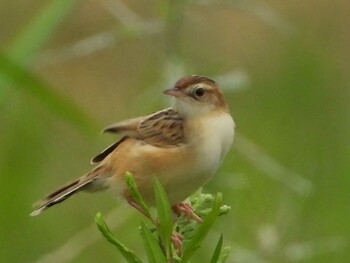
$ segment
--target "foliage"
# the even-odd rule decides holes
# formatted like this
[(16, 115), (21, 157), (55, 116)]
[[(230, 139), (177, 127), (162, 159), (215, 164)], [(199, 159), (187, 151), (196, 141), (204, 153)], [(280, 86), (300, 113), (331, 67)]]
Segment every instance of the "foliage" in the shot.
[[(148, 262), (152, 263), (175, 262), (189, 262), (209, 232), (213, 225), (220, 215), (226, 214), (230, 207), (222, 205), (222, 194), (218, 193), (214, 196), (210, 194), (197, 193), (189, 200), (195, 213), (202, 216), (203, 222), (199, 223), (185, 215), (176, 216), (174, 223), (170, 204), (165, 191), (160, 182), (155, 177), (154, 182), (154, 189), (156, 200), (157, 219), (153, 219), (149, 208), (138, 191), (131, 174), (127, 172), (126, 177), (127, 184), (136, 202), (145, 210), (151, 224), (141, 223), (140, 231), (147, 257)], [(132, 263), (137, 263), (142, 262), (135, 254), (135, 253), (124, 245), (112, 234), (100, 213), (96, 215), (96, 223), (103, 236), (111, 243), (116, 246), (127, 262)], [(227, 258), (230, 247), (222, 247), (223, 243), (223, 235), (221, 234), (220, 238), (214, 250), (210, 263), (224, 262)], [(174, 237), (181, 237), (184, 248), (182, 252), (172, 241)]]
[[(97, 250), (88, 247), (96, 241), (88, 230), (95, 232), (95, 225), (88, 227), (92, 218), (83, 206), (87, 205), (83, 194), (35, 219), (27, 219), (32, 203), (44, 193), (84, 172), (89, 158), (113, 139), (104, 136), (85, 138), (111, 122), (152, 112), (166, 105), (160, 90), (170, 87), (178, 77), (187, 74), (201, 74), (210, 76), (220, 84), (236, 121), (238, 130), (233, 148), (220, 169), (220, 175), (206, 186), (209, 192), (219, 188), (225, 195), (225, 200), (233, 205), (233, 216), (221, 218), (220, 222), (225, 228), (225, 241), (233, 246), (231, 253), (236, 262), (350, 262), (349, 238), (350, 234), (349, 192), (350, 150), (348, 139), (350, 132), (349, 82), (349, 30), (347, 26), (349, 1), (341, 0), (335, 5), (329, 0), (318, 4), (301, 4), (297, 1), (125, 1), (117, 0), (95, 1), (63, 0), (59, 1), (0, 1), (1, 22), (0, 49), (0, 157), (0, 209), (4, 212), (0, 220), (1, 237), (0, 262), (30, 262), (55, 263), (108, 261), (107, 245)], [(121, 216), (108, 196), (90, 196), (89, 211), (103, 210), (108, 225), (121, 237), (136, 223), (129, 219), (132, 209)], [(211, 260), (210, 250), (202, 249), (197, 251), (196, 258), (204, 262)], [(127, 243), (136, 237), (129, 235), (122, 241)], [(210, 242), (218, 242), (219, 234), (213, 238)], [(236, 223), (234, 228), (229, 227), (232, 220)], [(85, 238), (78, 239), (74, 236), (82, 234)], [(67, 210), (71, 216), (62, 216)], [(222, 247), (221, 258), (226, 250)], [(207, 210), (201, 216), (206, 218)]]

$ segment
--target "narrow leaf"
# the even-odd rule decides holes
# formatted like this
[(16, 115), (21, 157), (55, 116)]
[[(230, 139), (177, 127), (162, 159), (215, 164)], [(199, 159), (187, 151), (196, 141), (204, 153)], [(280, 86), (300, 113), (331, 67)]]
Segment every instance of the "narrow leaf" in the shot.
[(225, 263), (228, 258), (232, 248), (229, 246), (227, 246), (223, 248), (220, 254), (220, 259), (219, 257), (218, 263)]
[(76, 4), (77, 0), (61, 0), (59, 1), (53, 0), (43, 8), (39, 13), (34, 16), (32, 20), (27, 23), (25, 27), (20, 31), (12, 42), (7, 51), (10, 57), (15, 60), (23, 62), (28, 59), (30, 55), (32, 55), (44, 44), (54, 31), (54, 30), (62, 21), (75, 4)]
[(188, 261), (195, 251), (197, 249), (198, 249), (203, 240), (204, 240), (213, 224), (218, 217), (220, 213), (220, 208), (222, 201), (222, 195), (221, 193), (217, 193), (215, 197), (213, 206), (212, 210), (205, 219), (198, 227), (195, 232), (192, 238), (186, 246), (184, 250), (183, 258), (183, 262), (184, 262)]
[[(22, 66), (26, 65), (33, 56), (44, 44), (54, 32), (57, 27), (62, 21), (78, 0), (59, 0), (61, 1), (52, 0), (41, 9), (32, 19), (33, 20), (27, 22), (23, 28), (19, 31), (6, 50), (6, 56), (18, 65)], [(9, 98), (12, 94), (12, 88), (17, 83), (13, 83), (12, 79), (2, 72), (0, 72), (0, 107), (5, 103), (9, 101)], [(51, 105), (39, 99), (39, 101), (46, 107)], [(48, 108), (52, 111), (51, 107)]]
[(154, 181), (154, 187), (157, 210), (157, 211), (159, 222), (159, 223), (158, 227), (161, 238), (167, 250), (167, 253), (170, 257), (171, 251), (171, 236), (173, 229), (173, 224), (172, 213), (170, 203), (167, 195), (163, 187), (157, 178), (155, 176)]
[(131, 192), (131, 194), (134, 199), (142, 208), (147, 215), (148, 216), (150, 217), (151, 216), (150, 211), (148, 207), (144, 201), (141, 195), (138, 190), (137, 186), (133, 178), (133, 177), (132, 173), (128, 172), (126, 172), (125, 175), (125, 179), (126, 183), (129, 188)]
[(0, 53), (0, 74), (4, 75), (10, 83), (14, 84), (27, 92), (43, 104), (53, 112), (72, 124), (73, 124), (82, 129), (89, 134), (93, 134), (95, 131), (96, 124), (90, 119), (71, 101), (67, 98), (56, 92), (47, 84), (39, 79), (31, 72), (5, 55)]
[(210, 263), (217, 263), (219, 259), (220, 255), (223, 242), (223, 234), (221, 234), (219, 241), (215, 249), (212, 257)]
[(144, 223), (141, 223), (141, 234), (143, 238), (144, 244), (146, 251), (149, 263), (166, 263), (167, 261), (156, 239), (151, 233)]
[(129, 249), (115, 238), (109, 229), (107, 225), (103, 219), (102, 215), (100, 212), (96, 215), (95, 219), (96, 225), (97, 223), (98, 228), (105, 238), (111, 243), (116, 246), (126, 260), (130, 263), (142, 263), (142, 261), (136, 256), (134, 252)]

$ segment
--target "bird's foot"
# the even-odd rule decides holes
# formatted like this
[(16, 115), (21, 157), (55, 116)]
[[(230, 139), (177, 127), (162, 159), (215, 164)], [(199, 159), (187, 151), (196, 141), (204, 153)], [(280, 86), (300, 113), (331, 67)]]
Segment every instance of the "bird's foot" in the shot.
[(172, 205), (172, 209), (175, 213), (175, 214), (179, 215), (182, 213), (188, 217), (192, 218), (193, 219), (198, 223), (202, 223), (203, 222), (202, 218), (197, 215), (194, 211), (190, 204), (186, 203), (180, 203), (173, 206)]

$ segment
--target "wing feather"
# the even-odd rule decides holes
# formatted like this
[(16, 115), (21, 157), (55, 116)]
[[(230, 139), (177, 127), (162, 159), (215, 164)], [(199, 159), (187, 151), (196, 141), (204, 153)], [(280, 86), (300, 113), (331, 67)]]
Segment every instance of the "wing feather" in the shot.
[(109, 146), (104, 150), (100, 153), (91, 159), (91, 162), (92, 164), (100, 162), (103, 160), (112, 152), (128, 137), (126, 136), (124, 136), (118, 141)]
[(146, 143), (161, 147), (173, 147), (185, 143), (185, 139), (183, 125), (183, 118), (172, 108), (168, 108), (166, 109), (147, 116), (132, 119), (120, 122), (110, 126), (105, 129), (104, 132), (120, 133), (130, 137), (136, 138), (142, 140)]

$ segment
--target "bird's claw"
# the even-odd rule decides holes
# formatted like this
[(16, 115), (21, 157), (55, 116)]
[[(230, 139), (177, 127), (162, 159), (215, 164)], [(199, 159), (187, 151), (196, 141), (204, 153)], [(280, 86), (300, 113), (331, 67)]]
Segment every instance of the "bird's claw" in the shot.
[(172, 210), (178, 215), (180, 215), (182, 213), (188, 217), (192, 218), (193, 219), (198, 223), (202, 223), (202, 218), (197, 215), (194, 211), (190, 204), (186, 203), (180, 203), (173, 206), (172, 205)]

